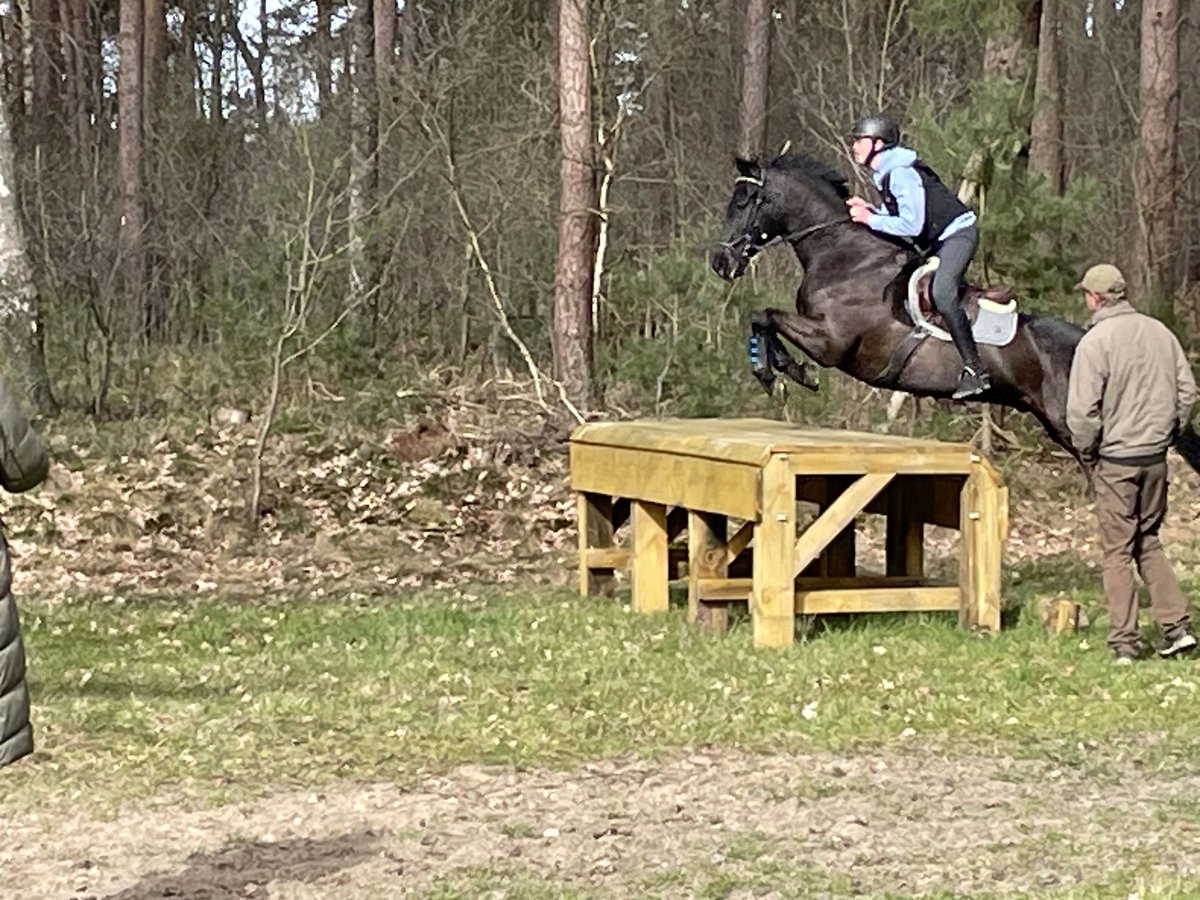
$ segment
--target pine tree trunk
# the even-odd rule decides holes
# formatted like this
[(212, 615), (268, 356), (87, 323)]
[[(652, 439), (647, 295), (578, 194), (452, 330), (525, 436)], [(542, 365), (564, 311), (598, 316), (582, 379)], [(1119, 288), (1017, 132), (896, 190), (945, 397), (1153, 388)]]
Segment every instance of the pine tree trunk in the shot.
[(329, 119), (333, 109), (333, 96), (331, 71), (333, 50), (331, 34), (331, 20), (333, 8), (333, 0), (317, 0), (317, 44), (316, 77), (318, 89), (318, 97), (319, 115), (322, 121)]
[(142, 82), (143, 104), (142, 113), (146, 132), (152, 137), (155, 133), (166, 66), (167, 33), (164, 0), (143, 0), (144, 6), (143, 63), (143, 78)]
[(374, 62), (376, 78), (376, 92), (379, 115), (379, 141), (384, 141), (392, 123), (393, 105), (396, 37), (397, 27), (396, 0), (374, 0)]
[(120, 0), (118, 47), (118, 170), (121, 217), (118, 237), (121, 257), (122, 289), (125, 298), (144, 315), (143, 304), (146, 268), (144, 241), (142, 81), (142, 47), (143, 7), (142, 0)]
[(374, 295), (375, 275), (370, 248), (372, 223), (378, 200), (378, 100), (375, 65), (374, 0), (357, 0), (352, 15), (352, 76), (351, 179), (349, 201), (350, 261), (351, 275), (350, 293), (354, 303), (370, 295), (369, 315), (375, 326), (374, 315), (377, 305)]
[(1178, 122), (1179, 118), (1179, 75), (1178, 66), (1180, 17), (1178, 0), (1144, 0), (1142, 7), (1140, 51), (1140, 110), (1139, 135), (1133, 170), (1133, 177), (1138, 221), (1132, 267), (1129, 276), (1135, 301), (1146, 301), (1157, 314), (1169, 316), (1171, 298), (1176, 285), (1177, 248), (1175, 232)]
[(1043, 0), (1039, 29), (1034, 111), (1031, 129), (1031, 140), (1028, 167), (1031, 174), (1044, 176), (1059, 194), (1063, 189), (1063, 136), (1061, 55), (1059, 49), (1059, 7), (1061, 0)]
[(9, 107), (14, 125), (20, 125), (25, 115), (26, 68), (24, 64), (25, 42), (24, 35), (27, 29), (26, 14), (28, 7), (28, 0), (12, 0), (10, 7), (11, 24), (7, 33), (3, 52), (6, 58), (5, 77)]
[(56, 0), (30, 0), (30, 34), (32, 49), (33, 91), (32, 95), (33, 105), (31, 111), (38, 120), (50, 121), (59, 94), (58, 85), (62, 61), (58, 36), (58, 13)]
[(746, 158), (758, 156), (765, 150), (767, 123), (767, 106), (770, 46), (771, 8), (770, 0), (749, 0), (746, 10), (738, 150), (739, 155)]
[(591, 77), (589, 53), (589, 0), (563, 0), (559, 5), (559, 91), (561, 154), (560, 174), (561, 187), (552, 335), (556, 378), (563, 384), (568, 397), (579, 409), (589, 408), (592, 397), (593, 345), (591, 300), (594, 260), (596, 192), (591, 107)]

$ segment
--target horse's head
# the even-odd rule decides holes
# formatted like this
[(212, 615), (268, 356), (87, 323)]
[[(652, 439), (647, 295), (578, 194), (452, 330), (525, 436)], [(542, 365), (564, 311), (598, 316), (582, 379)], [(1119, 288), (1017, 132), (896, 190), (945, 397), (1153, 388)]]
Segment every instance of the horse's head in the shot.
[(754, 256), (773, 241), (794, 235), (806, 228), (828, 224), (846, 217), (844, 201), (848, 194), (844, 180), (828, 167), (800, 155), (783, 155), (764, 165), (755, 160), (734, 159), (739, 173), (725, 213), (722, 237), (710, 253), (710, 266), (722, 278), (730, 281), (741, 276)]

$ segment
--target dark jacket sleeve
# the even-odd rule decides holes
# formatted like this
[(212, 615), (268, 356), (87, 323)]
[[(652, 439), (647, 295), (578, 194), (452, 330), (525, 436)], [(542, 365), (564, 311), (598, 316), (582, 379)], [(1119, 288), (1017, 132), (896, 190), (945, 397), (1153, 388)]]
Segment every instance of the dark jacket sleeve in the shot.
[(46, 446), (20, 409), (14, 394), (5, 380), (0, 376), (0, 486), (12, 493), (19, 493), (30, 490), (43, 482), (48, 475), (50, 460)]

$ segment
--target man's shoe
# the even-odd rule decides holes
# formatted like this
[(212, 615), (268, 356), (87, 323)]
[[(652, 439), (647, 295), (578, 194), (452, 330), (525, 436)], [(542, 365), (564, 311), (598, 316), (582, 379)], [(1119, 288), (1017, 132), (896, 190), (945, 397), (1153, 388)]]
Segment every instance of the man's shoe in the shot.
[(1119, 648), (1114, 651), (1114, 664), (1118, 666), (1129, 666), (1133, 664), (1137, 657), (1137, 651), (1131, 648)]
[(1188, 653), (1196, 648), (1198, 643), (1196, 637), (1189, 632), (1183, 632), (1176, 637), (1159, 650), (1159, 655), (1164, 658), (1170, 658)]
[(962, 399), (980, 394), (988, 390), (991, 386), (989, 377), (986, 372), (977, 372), (967, 365), (961, 372), (956, 390), (952, 395), (953, 399)]

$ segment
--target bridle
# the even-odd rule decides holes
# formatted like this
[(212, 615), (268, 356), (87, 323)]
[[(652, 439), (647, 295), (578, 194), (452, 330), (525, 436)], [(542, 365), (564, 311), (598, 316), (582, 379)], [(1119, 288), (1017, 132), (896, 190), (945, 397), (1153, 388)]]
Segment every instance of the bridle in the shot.
[[(849, 218), (840, 218), (835, 220), (819, 223), (800, 230), (771, 237), (765, 232), (760, 231), (757, 236), (748, 229), (742, 235), (731, 242), (718, 242), (718, 245), (732, 252), (739, 252), (750, 260), (761, 251), (781, 241), (789, 242), (794, 245), (820, 231), (838, 224), (853, 224)], [(763, 179), (740, 175), (735, 180), (735, 184), (742, 181), (761, 189), (764, 185)], [(755, 206), (761, 206), (764, 201), (761, 193), (755, 192), (753, 199)]]

